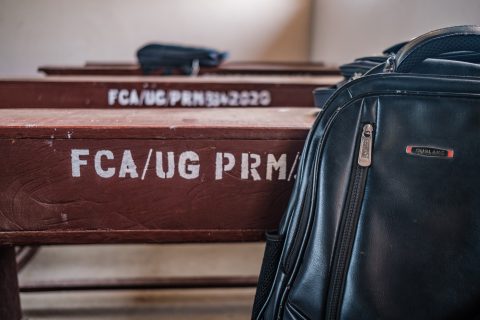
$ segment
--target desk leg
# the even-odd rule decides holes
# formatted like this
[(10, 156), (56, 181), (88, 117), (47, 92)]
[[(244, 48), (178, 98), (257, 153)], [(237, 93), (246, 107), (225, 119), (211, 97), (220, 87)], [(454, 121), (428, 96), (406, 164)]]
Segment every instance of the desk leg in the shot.
[(13, 246), (0, 246), (0, 319), (11, 320), (20, 320), (22, 316), (20, 301), (15, 253), (15, 250)]

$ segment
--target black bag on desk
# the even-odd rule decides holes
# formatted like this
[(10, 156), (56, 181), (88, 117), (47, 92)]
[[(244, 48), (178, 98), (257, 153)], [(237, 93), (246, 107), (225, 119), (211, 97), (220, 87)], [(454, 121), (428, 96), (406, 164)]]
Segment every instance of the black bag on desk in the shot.
[[(386, 62), (389, 57), (396, 54), (407, 42), (401, 42), (384, 50), (382, 55), (362, 57), (355, 59), (355, 61), (341, 65), (339, 68), (346, 81), (362, 76), (373, 68), (381, 64)], [(480, 63), (480, 53), (468, 51), (453, 51), (440, 54), (435, 58), (447, 61), (458, 61), (472, 63)]]
[(480, 52), (480, 27), (465, 26), (437, 30), (411, 41), (374, 72), (346, 83), (329, 99), (313, 127), (306, 142), (290, 202), (277, 233), (269, 234), (253, 311), (253, 319), (471, 319), (480, 316), (480, 74), (477, 65), (454, 61), (447, 62), (448, 75), (439, 74), (439, 65), (444, 66), (444, 60), (435, 58), (446, 52)]
[[(335, 91), (347, 82), (362, 76), (374, 68), (383, 65), (392, 54), (394, 55), (408, 42), (401, 42), (390, 47), (384, 50), (381, 55), (361, 57), (356, 59), (352, 62), (341, 65), (339, 68), (344, 80), (330, 87), (318, 89), (315, 93), (314, 98), (316, 107), (322, 108)], [(420, 73), (426, 73), (449, 74), (449, 70), (451, 65), (450, 61), (465, 62), (467, 67), (464, 69), (469, 73), (473, 66), (467, 63), (480, 64), (480, 53), (469, 51), (454, 51), (443, 53), (439, 55), (434, 59), (437, 63), (433, 63), (432, 59), (428, 59), (420, 64), (416, 71)], [(453, 74), (459, 74), (459, 70), (461, 64), (455, 63), (453, 70)]]
[(214, 67), (219, 65), (227, 56), (227, 52), (220, 52), (214, 49), (190, 47), (174, 45), (158, 44), (149, 44), (144, 46), (137, 51), (137, 55), (138, 61), (144, 74), (150, 74), (161, 69), (163, 74), (169, 74), (173, 73), (173, 68), (177, 68), (184, 74), (190, 74), (194, 73), (196, 67)]

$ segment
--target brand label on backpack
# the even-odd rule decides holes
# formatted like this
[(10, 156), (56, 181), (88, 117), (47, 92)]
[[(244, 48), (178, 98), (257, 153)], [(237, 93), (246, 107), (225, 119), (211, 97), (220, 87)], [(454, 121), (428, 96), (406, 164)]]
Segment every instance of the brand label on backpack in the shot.
[(407, 146), (406, 149), (406, 153), (408, 154), (427, 157), (449, 158), (453, 158), (454, 156), (454, 151), (450, 149), (445, 149), (433, 147), (417, 146)]

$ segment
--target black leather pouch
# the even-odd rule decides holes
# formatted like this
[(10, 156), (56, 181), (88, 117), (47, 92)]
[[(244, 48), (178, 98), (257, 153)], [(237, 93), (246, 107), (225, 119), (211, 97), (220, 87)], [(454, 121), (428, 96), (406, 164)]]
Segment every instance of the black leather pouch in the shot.
[[(214, 49), (162, 44), (149, 44), (144, 46), (137, 51), (137, 55), (138, 61), (144, 74), (150, 74), (157, 71), (158, 69), (167, 70), (174, 68), (180, 69), (185, 74), (192, 74), (195, 67), (214, 67), (220, 64), (227, 56), (227, 52), (221, 52)], [(164, 71), (163, 74), (167, 74), (169, 73)]]

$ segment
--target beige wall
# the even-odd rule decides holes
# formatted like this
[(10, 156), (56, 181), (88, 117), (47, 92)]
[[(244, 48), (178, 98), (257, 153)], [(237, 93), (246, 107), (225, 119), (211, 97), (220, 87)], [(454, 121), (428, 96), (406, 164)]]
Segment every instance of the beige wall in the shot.
[(471, 24), (480, 24), (480, 0), (315, 0), (312, 39), (312, 60), (334, 63), (341, 63), (350, 61), (356, 57), (379, 53), (385, 48), (397, 42), (404, 41), (431, 30), (452, 25)]
[(44, 64), (80, 64), (88, 60), (104, 60), (133, 61), (135, 50), (144, 43), (152, 41), (180, 43), (209, 46), (230, 51), (230, 60), (260, 60), (323, 61), (336, 64), (350, 61), (356, 57), (377, 53), (394, 43), (408, 39), (433, 29), (454, 24), (480, 24), (480, 0), (147, 0), (0, 0), (0, 75), (35, 75), (37, 66)]
[(135, 51), (138, 47), (147, 42), (154, 41), (194, 44), (229, 50), (231, 54), (230, 59), (239, 60), (307, 60), (309, 56), (310, 0), (139, 0), (0, 0), (0, 75), (31, 75), (36, 73), (37, 66), (43, 64), (80, 64), (88, 60), (133, 60)]

